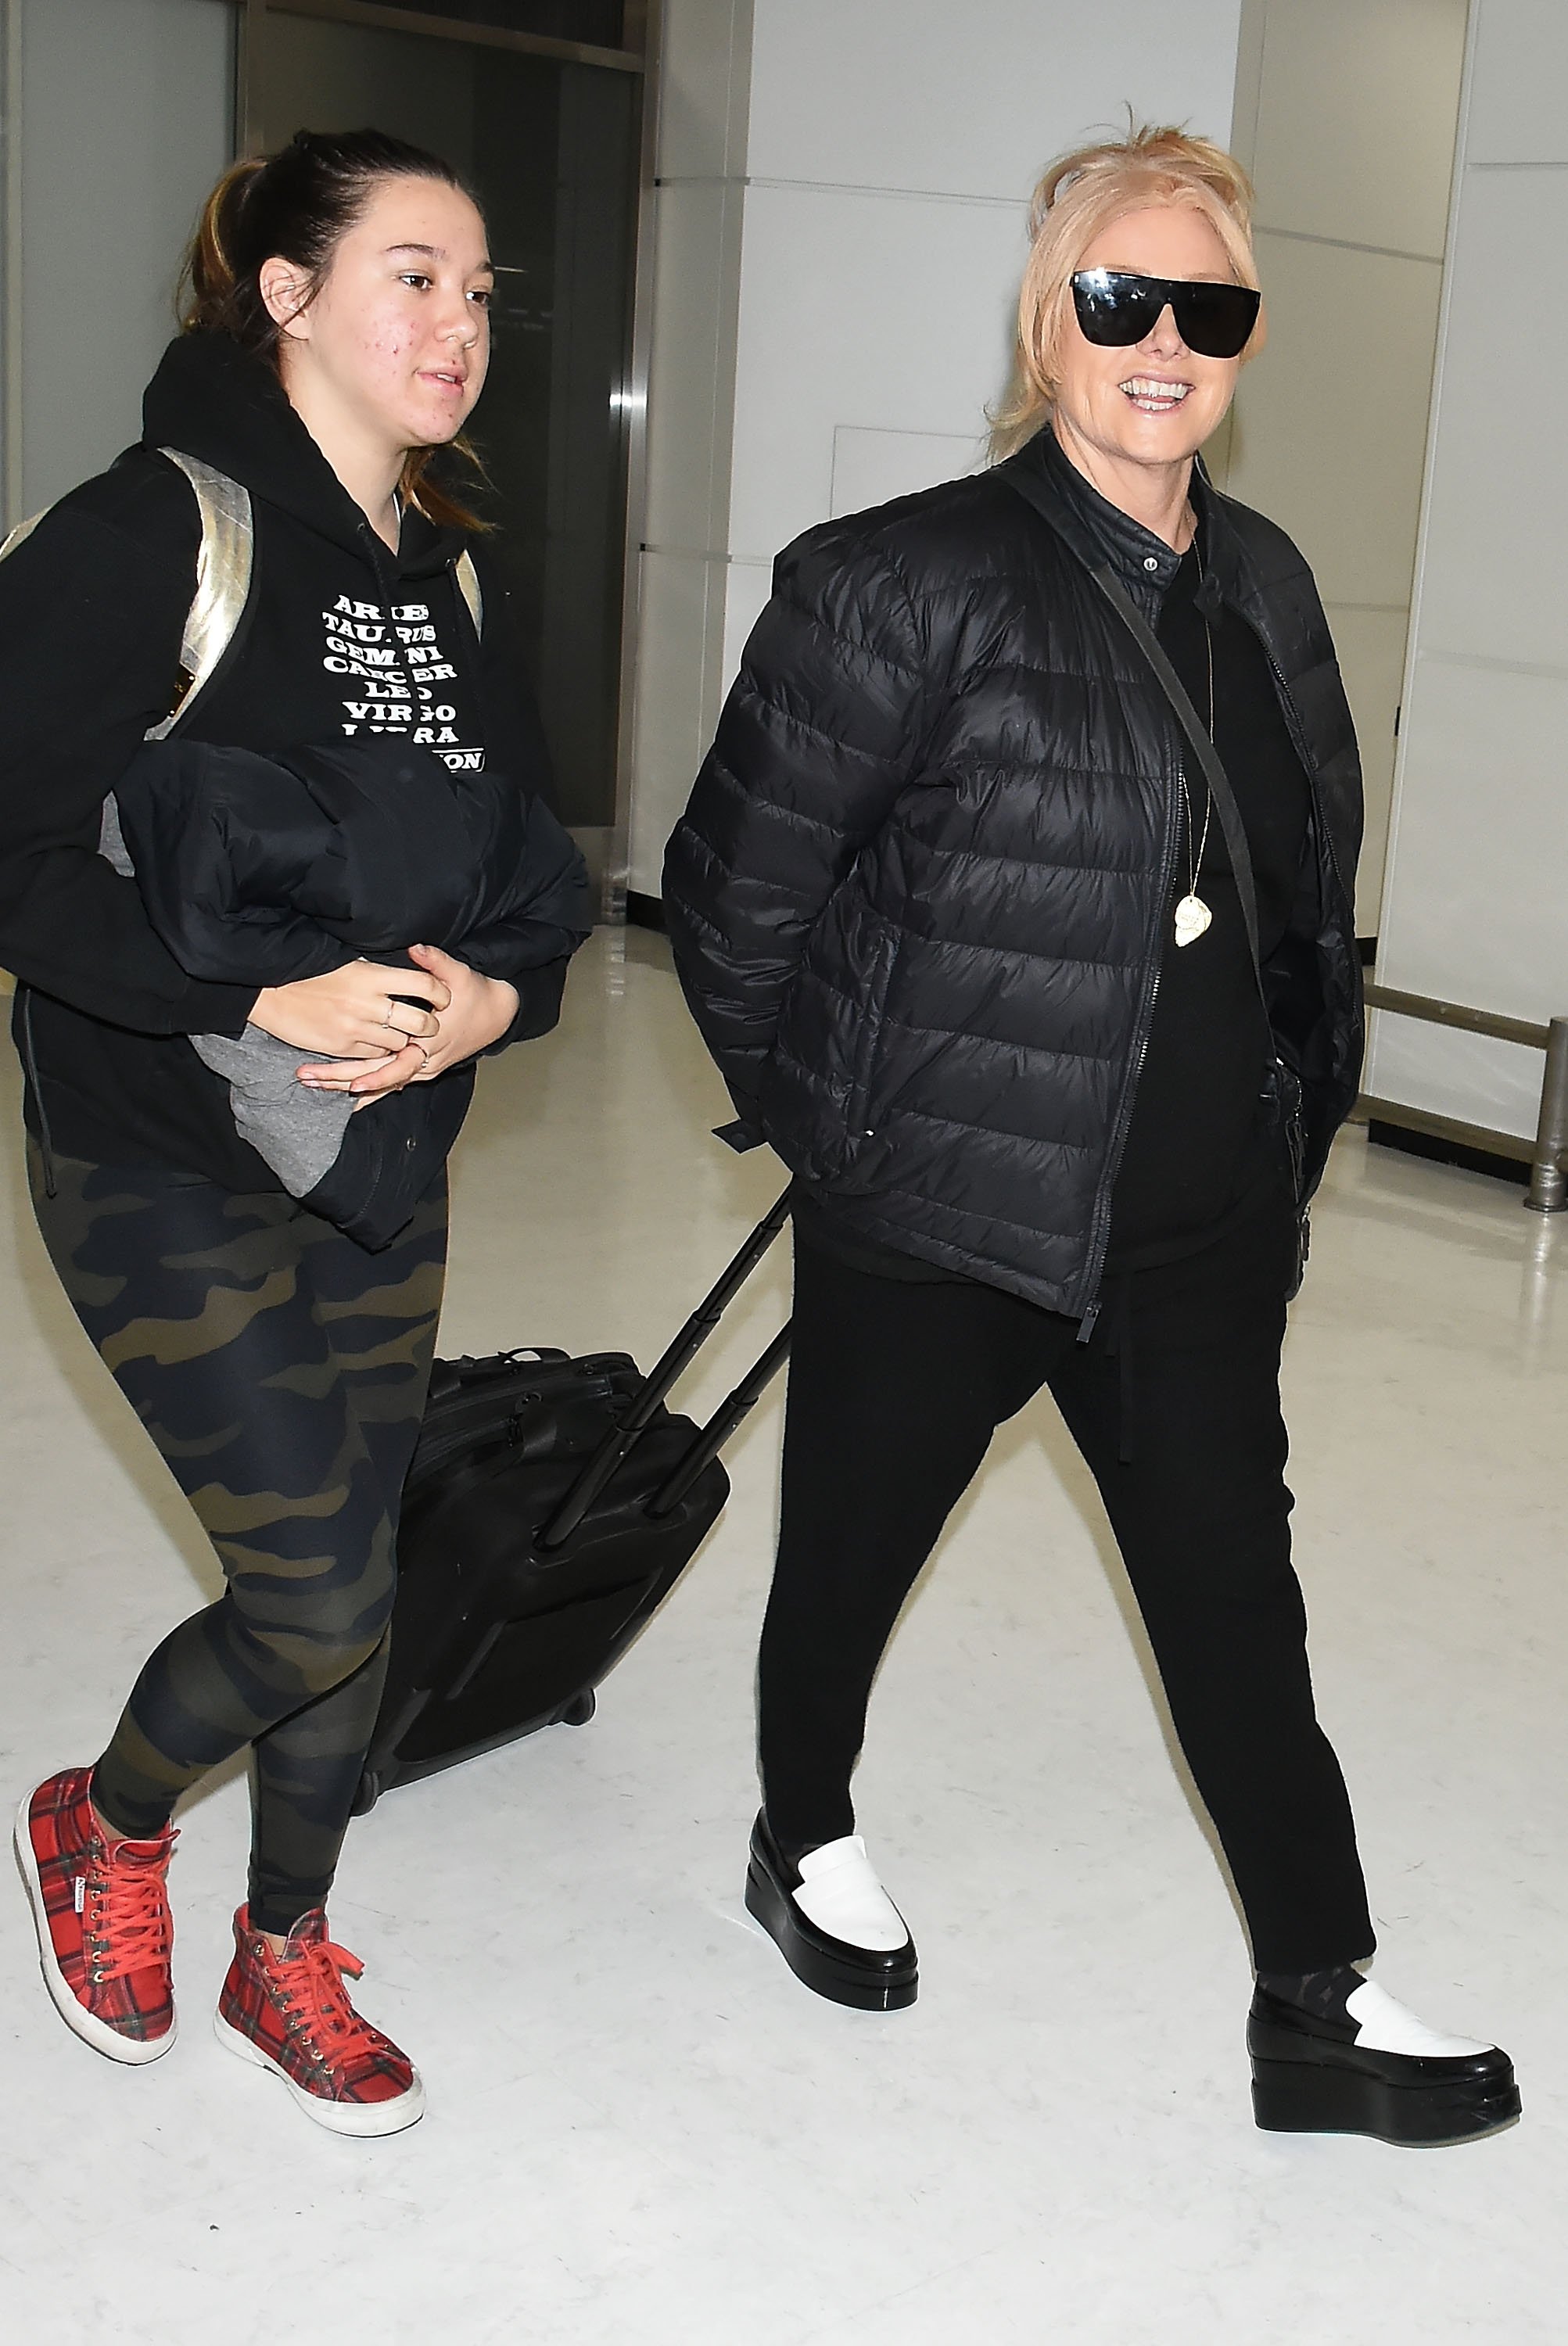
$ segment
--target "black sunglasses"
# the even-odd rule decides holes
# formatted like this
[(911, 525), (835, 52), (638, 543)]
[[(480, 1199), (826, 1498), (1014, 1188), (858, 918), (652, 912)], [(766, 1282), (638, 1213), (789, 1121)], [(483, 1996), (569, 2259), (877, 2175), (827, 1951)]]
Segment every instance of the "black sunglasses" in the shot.
[(1230, 282), (1170, 280), (1104, 269), (1076, 271), (1071, 281), (1076, 314), (1085, 340), (1103, 347), (1123, 347), (1136, 344), (1151, 332), (1166, 306), (1170, 307), (1183, 342), (1196, 353), (1225, 360), (1238, 356), (1255, 327), (1261, 298), (1257, 291)]

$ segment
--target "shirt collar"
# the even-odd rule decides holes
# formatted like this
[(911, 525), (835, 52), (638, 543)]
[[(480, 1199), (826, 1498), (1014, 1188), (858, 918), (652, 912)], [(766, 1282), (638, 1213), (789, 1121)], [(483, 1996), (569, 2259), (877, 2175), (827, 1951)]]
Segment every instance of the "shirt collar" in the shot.
[[(1064, 454), (1049, 422), (1034, 443), (1047, 473), (1123, 585), (1150, 617), (1156, 617), (1184, 558), (1156, 535), (1102, 495)], [(1191, 495), (1201, 527), (1206, 516), (1206, 484), (1199, 465), (1195, 465)]]

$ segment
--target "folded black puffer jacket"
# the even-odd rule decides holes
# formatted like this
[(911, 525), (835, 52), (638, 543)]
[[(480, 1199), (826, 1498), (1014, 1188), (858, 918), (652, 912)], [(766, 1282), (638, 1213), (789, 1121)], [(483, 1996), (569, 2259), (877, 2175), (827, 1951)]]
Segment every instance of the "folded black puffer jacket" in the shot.
[[(543, 802), (492, 771), (451, 771), (435, 751), (389, 740), (257, 753), (175, 738), (143, 748), (118, 783), (106, 824), (105, 852), (134, 873), (153, 928), (191, 978), (257, 987), (278, 986), (323, 974), (361, 955), (408, 968), (411, 944), (438, 945), (490, 977), (519, 981), (530, 971), (562, 970), (593, 925), (586, 875), (578, 850)], [(391, 1242), (428, 1189), (463, 1125), (473, 1086), (471, 1064), (389, 1096), (331, 1134), (336, 1154), (314, 1186), (287, 1182), (317, 1212), (372, 1249)], [(280, 1100), (275, 1073), (248, 1101), (252, 1116), (292, 1118), (342, 1104), (306, 1094), (290, 1109), (288, 1071)], [(516, 1022), (503, 1045), (554, 1024), (554, 1009)], [(281, 1168), (260, 1129), (244, 1135)]]
[(146, 746), (116, 787), (120, 827), (150, 919), (189, 976), (269, 987), (322, 974), (354, 957), (398, 954), (416, 941), (451, 951), (489, 977), (505, 977), (571, 955), (593, 925), (585, 875), (576, 846), (542, 801), (493, 771), (451, 772), (434, 750), (377, 740), (259, 753), (177, 738)]

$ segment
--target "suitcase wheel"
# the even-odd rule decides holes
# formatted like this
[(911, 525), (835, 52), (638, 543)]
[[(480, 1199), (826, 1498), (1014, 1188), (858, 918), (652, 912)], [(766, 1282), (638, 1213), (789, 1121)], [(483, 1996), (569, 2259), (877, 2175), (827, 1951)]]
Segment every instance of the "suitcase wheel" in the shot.
[(591, 1720), (596, 1711), (596, 1696), (591, 1688), (578, 1695), (556, 1715), (556, 1721), (573, 1727), (580, 1727)]
[(376, 1771), (367, 1769), (361, 1775), (351, 1812), (356, 1818), (368, 1814), (376, 1804), (383, 1789), (382, 1777)]

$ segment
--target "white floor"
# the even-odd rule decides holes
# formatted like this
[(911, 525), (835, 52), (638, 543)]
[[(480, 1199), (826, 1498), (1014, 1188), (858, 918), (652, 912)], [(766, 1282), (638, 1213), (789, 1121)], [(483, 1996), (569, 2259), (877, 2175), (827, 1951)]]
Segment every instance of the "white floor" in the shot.
[[(859, 1793), (861, 1819), (922, 1949), (920, 2004), (885, 2019), (842, 2012), (797, 1987), (738, 1899), (752, 1810), (751, 1659), (769, 1563), (779, 1419), (776, 1395), (736, 1446), (732, 1505), (666, 1613), (604, 1690), (598, 1716), (392, 1796), (350, 1836), (334, 1932), (369, 1960), (361, 2000), (423, 2066), (430, 2112), (412, 2134), (368, 2147), (331, 2139), (217, 2048), (205, 2027), (242, 1877), (246, 1793), (236, 1774), (188, 1806), (175, 1873), (185, 2037), (150, 2071), (116, 2070), (68, 2037), (43, 1996), (19, 1887), (0, 1893), (5, 1997), (0, 2324), (24, 2346), (222, 2345), (952, 2346), (952, 2341), (1359, 2346), (1563, 2340), (1568, 2107), (1564, 1413), (1568, 1406), (1568, 1229), (1527, 1216), (1506, 1187), (1385, 1154), (1349, 1135), (1337, 1153), (1288, 1351), (1300, 1560), (1313, 1617), (1320, 1703), (1355, 1792), (1384, 1951), (1379, 1977), (1437, 2021), (1505, 2042), (1517, 2057), (1527, 2115), (1508, 2135), (1467, 2149), (1410, 2155), (1355, 2140), (1266, 2138), (1251, 2127), (1241, 2035), (1249, 1972), (1226, 1887), (1174, 1770), (1092, 1494), (1045, 1407), (1010, 1428), (952, 1531), (885, 1668)], [(634, 935), (585, 954), (562, 1034), (490, 1069), (457, 1167), (455, 1248), (443, 1348), (479, 1352), (535, 1341), (654, 1352), (774, 1190), (771, 1159), (736, 1159), (706, 1136), (726, 1111), (656, 941)], [(0, 1781), (15, 1790), (97, 1749), (143, 1651), (214, 1579), (173, 1494), (51, 1284), (7, 1145), (0, 1251), (0, 1467), (9, 1504), (0, 1562)], [(787, 1292), (783, 1249), (694, 1384), (711, 1401), (778, 1322)], [(5, 1055), (0, 1129), (14, 1129), (15, 1073)]]

